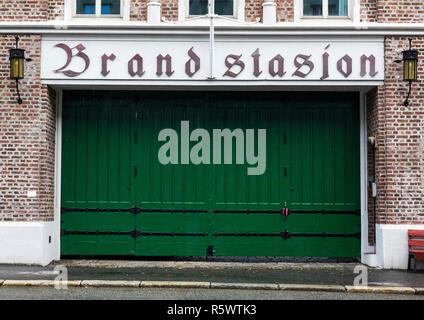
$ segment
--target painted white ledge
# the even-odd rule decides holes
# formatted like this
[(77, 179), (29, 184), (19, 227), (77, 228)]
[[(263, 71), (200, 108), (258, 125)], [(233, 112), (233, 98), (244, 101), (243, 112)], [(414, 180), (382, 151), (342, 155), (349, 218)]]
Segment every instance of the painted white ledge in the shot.
[[(187, 21), (171, 23), (163, 22), (159, 24), (150, 24), (146, 22), (130, 22), (120, 21), (106, 23), (100, 19), (97, 23), (94, 19), (90, 21), (73, 21), (67, 22), (63, 21), (35, 22), (0, 22), (0, 32), (4, 34), (120, 34), (153, 34), (157, 35), (168, 34), (208, 34), (209, 30), (208, 19), (199, 19), (194, 22)], [(371, 35), (375, 36), (394, 35), (416, 35), (422, 36), (424, 33), (424, 23), (411, 24), (365, 23), (343, 23), (329, 22), (325, 24), (319, 23), (288, 22), (284, 23), (278, 23), (272, 26), (259, 23), (241, 23), (237, 20), (231, 21), (228, 19), (217, 19), (216, 30), (217, 35), (309, 35)]]

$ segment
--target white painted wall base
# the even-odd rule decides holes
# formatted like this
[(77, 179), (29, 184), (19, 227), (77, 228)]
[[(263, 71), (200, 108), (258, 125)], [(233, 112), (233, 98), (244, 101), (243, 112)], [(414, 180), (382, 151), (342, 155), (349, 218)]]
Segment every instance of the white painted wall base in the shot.
[(362, 253), (361, 262), (371, 267), (379, 267), (378, 262), (378, 258), (377, 254), (366, 253)]
[(399, 225), (383, 224), (376, 224), (376, 255), (362, 254), (362, 262), (373, 267), (380, 267), (386, 269), (407, 269), (408, 263), (408, 235), (407, 233), (408, 229), (413, 229), (424, 230), (424, 225), (411, 225), (403, 224)]
[[(45, 266), (53, 260), (59, 260), (58, 252), (58, 248), (60, 240), (55, 233), (54, 222), (0, 222), (0, 263), (33, 264)], [(52, 241), (49, 244), (49, 235)]]

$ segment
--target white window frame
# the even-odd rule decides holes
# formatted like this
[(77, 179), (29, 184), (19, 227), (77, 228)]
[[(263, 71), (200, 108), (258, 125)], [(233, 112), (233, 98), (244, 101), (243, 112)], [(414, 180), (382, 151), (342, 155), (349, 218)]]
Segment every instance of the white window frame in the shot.
[[(239, 10), (240, 0), (233, 0), (233, 15), (224, 15), (224, 17), (237, 19), (239, 16), (240, 15)], [(190, 15), (189, 12), (189, 1), (191, 0), (184, 0), (179, 3), (184, 5), (184, 18), (187, 19), (200, 16), (201, 15)], [(243, 2), (243, 11), (244, 9), (244, 0)]]
[(101, 0), (95, 0), (95, 14), (77, 14), (76, 12), (77, 4), (77, 0), (72, 0), (72, 17), (75, 18), (123, 18), (124, 6), (124, 0), (120, 0), (120, 14), (101, 14)]
[(304, 10), (303, 1), (305, 0), (300, 0), (300, 15), (301, 19), (351, 19), (352, 14), (352, 0), (347, 0), (348, 2), (347, 9), (348, 7), (348, 12), (347, 16), (329, 16), (328, 13), (328, 0), (322, 0), (322, 13), (324, 13), (320, 16), (305, 16), (304, 14)]

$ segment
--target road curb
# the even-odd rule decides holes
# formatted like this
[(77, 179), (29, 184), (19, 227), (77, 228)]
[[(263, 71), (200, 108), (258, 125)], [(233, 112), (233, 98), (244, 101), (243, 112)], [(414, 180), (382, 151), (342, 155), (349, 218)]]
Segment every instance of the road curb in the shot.
[(345, 292), (346, 290), (347, 289), (343, 286), (339, 285), (317, 285), (311, 284), (313, 285), (307, 284), (279, 284), (280, 291), (281, 290), (304, 291), (315, 291), (336, 292)]
[(385, 286), (387, 287), (371, 286), (346, 286), (346, 288), (347, 292), (358, 293), (376, 293), (397, 294), (415, 294), (416, 292), (417, 291), (413, 288), (409, 287), (391, 287)]
[(6, 280), (3, 282), (3, 286), (54, 286), (54, 280)]
[[(339, 292), (360, 293), (404, 294), (409, 294), (424, 295), (424, 288), (400, 287), (378, 286), (353, 286), (331, 285), (301, 284), (283, 284), (261, 283), (232, 283), (183, 281), (141, 281), (119, 280), (70, 280), (66, 281), (57, 281), (61, 287), (81, 287), (85, 288), (106, 287), (135, 288), (191, 288), (214, 289), (228, 289), (251, 290), (271, 290), (304, 291)], [(54, 287), (55, 280), (0, 280), (0, 286), (7, 287), (25, 287), (29, 286), (34, 287)]]
[[(3, 286), (52, 286), (52, 288), (55, 284), (55, 280), (5, 280), (0, 284)], [(63, 286), (74, 287), (78, 287), (80, 286), (82, 281), (80, 280), (70, 280), (68, 281), (59, 281), (57, 282), (60, 286), (65, 287)]]
[(276, 284), (258, 283), (211, 283), (211, 288), (214, 289), (238, 289), (257, 290), (278, 290), (279, 288), (280, 287)]
[(131, 281), (111, 280), (82, 280), (80, 285), (82, 286), (80, 287), (139, 287), (141, 282), (142, 281)]
[(424, 295), (424, 288), (414, 288), (415, 290), (415, 294), (420, 295)]
[(145, 287), (152, 288), (156, 287), (161, 288), (210, 288), (212, 283), (208, 282), (201, 282), (179, 281), (141, 281), (140, 286), (141, 287)]

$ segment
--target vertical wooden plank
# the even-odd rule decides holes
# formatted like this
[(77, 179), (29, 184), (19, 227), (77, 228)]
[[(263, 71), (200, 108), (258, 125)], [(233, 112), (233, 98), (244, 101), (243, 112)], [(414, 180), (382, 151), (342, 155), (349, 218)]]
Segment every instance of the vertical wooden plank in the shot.
[(136, 146), (136, 163), (139, 168), (140, 178), (136, 180), (136, 199), (137, 203), (146, 202), (150, 202), (151, 186), (151, 158), (152, 156), (151, 151), (152, 147), (151, 134), (151, 111), (148, 107), (151, 101), (145, 94), (141, 93), (141, 99), (137, 100), (136, 104), (137, 116), (137, 123), (136, 121), (139, 136), (137, 145)]
[(311, 110), (309, 106), (305, 106), (302, 110), (301, 123), (301, 137), (300, 141), (301, 159), (301, 193), (303, 205), (310, 205), (312, 198), (312, 183), (313, 179), (312, 170), (312, 162), (313, 158), (312, 149), (312, 114)]
[(97, 134), (98, 110), (97, 106), (92, 103), (90, 103), (87, 108), (87, 156), (87, 178), (86, 182), (87, 196), (87, 202), (90, 204), (96, 204), (98, 199), (97, 194), (98, 182), (97, 184), (98, 170), (97, 166), (98, 158), (98, 138)]
[(360, 151), (359, 152), (360, 139), (358, 134), (359, 130), (359, 108), (357, 108), (353, 102), (344, 102), (347, 104), (346, 109), (345, 125), (346, 131), (346, 166), (345, 170), (346, 174), (346, 202), (351, 205), (360, 201), (359, 189), (360, 181), (360, 161), (359, 157)]
[(294, 190), (291, 193), (291, 202), (298, 205), (302, 200), (301, 170), (301, 162), (302, 158), (301, 151), (301, 135), (300, 104), (299, 107), (295, 109), (293, 108), (290, 109), (291, 117), (290, 115), (291, 123), (291, 152), (290, 156), (291, 160), (290, 169), (291, 186), (289, 187)]
[[(195, 170), (194, 165), (192, 165), (189, 158), (189, 164), (183, 164), (183, 177), (184, 185), (183, 183), (184, 193), (184, 203), (191, 203), (194, 201), (195, 189), (195, 185), (194, 181), (195, 177)], [(187, 99), (184, 102), (185, 107), (183, 113), (184, 114), (181, 120), (189, 120), (189, 136), (193, 128), (193, 122), (192, 118), (194, 110), (193, 106)], [(180, 139), (183, 139), (181, 132), (180, 134)], [(189, 142), (190, 146), (195, 144)], [(181, 153), (184, 152), (180, 146)], [(189, 153), (187, 156), (189, 157)], [(180, 155), (183, 156), (183, 154)]]
[(325, 156), (324, 169), (324, 194), (325, 202), (329, 204), (334, 204), (335, 202), (335, 142), (335, 123), (334, 110), (326, 107), (324, 117), (324, 152)]
[(62, 189), (61, 193), (63, 206), (75, 206), (76, 198), (76, 174), (75, 170), (76, 152), (76, 120), (75, 103), (72, 95), (65, 94), (64, 99), (63, 111), (62, 113), (63, 117), (62, 124), (63, 122), (62, 145)]
[(98, 175), (97, 179), (98, 201), (103, 205), (107, 204), (109, 200), (109, 170), (108, 170), (110, 161), (109, 154), (109, 131), (110, 129), (109, 124), (109, 120), (110, 106), (97, 103), (96, 108), (98, 115), (98, 156), (97, 167)]
[(150, 201), (154, 203), (160, 203), (161, 199), (162, 168), (162, 165), (158, 161), (157, 157), (154, 157), (158, 145), (157, 136), (163, 125), (163, 112), (165, 112), (163, 104), (158, 104), (156, 98), (151, 100), (151, 114), (149, 119), (150, 123), (150, 156), (149, 160), (151, 168), (150, 189)]
[[(236, 174), (236, 201), (237, 203), (246, 207), (247, 199), (247, 169), (249, 166), (246, 161), (246, 157), (244, 155), (244, 165), (237, 165)], [(252, 129), (247, 121), (247, 116), (250, 111), (251, 107), (247, 101), (243, 99), (240, 100), (237, 113), (238, 127), (249, 129)], [(246, 151), (246, 143), (245, 145), (245, 153)]]
[[(288, 107), (288, 104), (282, 102), (282, 103), (278, 105), (279, 109), (277, 118), (279, 122), (277, 127), (279, 131), (278, 140), (278, 144), (276, 147), (278, 151), (278, 161), (275, 165), (279, 167), (279, 175), (277, 180), (279, 193), (278, 191), (280, 206), (281, 208), (286, 207), (290, 204), (291, 198), (291, 194), (290, 189), (291, 185), (292, 173), (291, 149), (292, 141), (292, 129), (291, 108)], [(294, 101), (290, 104), (296, 103)], [(284, 171), (286, 174), (284, 177)]]
[(323, 176), (324, 168), (324, 164), (325, 158), (323, 152), (323, 108), (317, 108), (311, 112), (313, 112), (313, 118), (312, 141), (312, 181), (311, 185), (312, 189), (312, 203), (316, 205), (321, 205), (325, 202), (323, 198), (324, 182)]
[[(161, 202), (173, 203), (172, 195), (174, 187), (172, 183), (172, 174), (174, 166), (175, 165), (169, 164), (167, 165), (161, 165), (162, 178), (161, 189), (161, 196), (162, 194)], [(158, 130), (158, 135), (161, 130), (167, 128), (173, 128), (177, 125), (173, 118), (173, 113), (172, 106), (168, 105), (163, 111), (161, 117), (163, 118), (162, 125)], [(157, 149), (152, 156), (156, 156), (157, 160)], [(156, 137), (152, 137), (153, 139)], [(157, 135), (156, 138), (157, 140)]]
[(76, 191), (76, 203), (77, 203), (85, 207), (87, 199), (87, 112), (88, 104), (84, 104), (79, 102), (80, 103), (76, 103), (76, 161), (75, 165), (76, 169), (76, 179), (75, 183)]
[(133, 174), (131, 159), (131, 150), (130, 145), (134, 144), (134, 138), (131, 128), (131, 123), (130, 119), (131, 115), (131, 108), (129, 101), (127, 101), (127, 97), (123, 95), (120, 95), (120, 99), (114, 102), (118, 105), (119, 111), (119, 115), (120, 119), (119, 126), (119, 143), (120, 147), (119, 152), (119, 200), (123, 207), (129, 207), (130, 197), (130, 189), (127, 188), (130, 187), (130, 179)]
[[(182, 203), (184, 200), (184, 182), (185, 184), (184, 176), (183, 165), (181, 165), (179, 160), (179, 165), (174, 165), (175, 178), (174, 195), (175, 202)], [(173, 118), (172, 120), (173, 124), (172, 128), (180, 135), (181, 120), (182, 120), (184, 108), (182, 104), (180, 103), (173, 106)], [(180, 152), (180, 142), (178, 142), (178, 152)], [(181, 159), (180, 153), (178, 158)]]
[(109, 152), (108, 156), (109, 160), (108, 175), (109, 179), (108, 184), (108, 200), (110, 204), (116, 205), (119, 200), (119, 181), (120, 151), (119, 128), (120, 115), (119, 108), (113, 101), (110, 97), (105, 104), (109, 107), (109, 118), (108, 147)]
[[(248, 185), (248, 203), (251, 204), (257, 205), (259, 203), (260, 195), (260, 187), (259, 180), (258, 176), (253, 175), (249, 175), (248, 177), (247, 175)], [(260, 119), (258, 110), (254, 107), (253, 107), (249, 109), (248, 120), (249, 128), (253, 128), (257, 127), (258, 123), (260, 123)], [(254, 153), (257, 154), (257, 148), (255, 145), (255, 149)]]
[(343, 204), (346, 199), (346, 131), (344, 117), (345, 119), (345, 112), (344, 108), (340, 108), (335, 110), (335, 177), (334, 183), (335, 187), (335, 199), (336, 203)]

